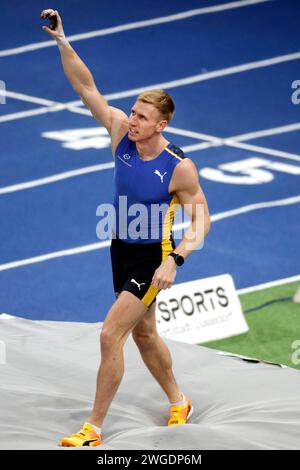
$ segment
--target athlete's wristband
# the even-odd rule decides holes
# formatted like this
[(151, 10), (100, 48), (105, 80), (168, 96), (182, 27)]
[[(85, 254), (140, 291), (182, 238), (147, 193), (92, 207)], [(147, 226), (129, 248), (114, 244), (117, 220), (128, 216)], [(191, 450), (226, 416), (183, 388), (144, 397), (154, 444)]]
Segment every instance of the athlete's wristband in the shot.
[(71, 48), (71, 46), (69, 42), (65, 36), (59, 36), (55, 38), (56, 41), (59, 48), (67, 47)]

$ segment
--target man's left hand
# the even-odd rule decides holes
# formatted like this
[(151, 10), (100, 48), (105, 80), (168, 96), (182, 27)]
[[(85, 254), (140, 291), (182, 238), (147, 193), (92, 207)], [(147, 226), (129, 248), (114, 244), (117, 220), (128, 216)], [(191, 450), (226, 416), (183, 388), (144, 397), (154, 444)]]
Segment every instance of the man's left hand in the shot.
[(172, 257), (168, 256), (166, 260), (157, 268), (152, 279), (152, 285), (158, 289), (163, 290), (171, 287), (172, 286), (176, 276), (176, 263)]

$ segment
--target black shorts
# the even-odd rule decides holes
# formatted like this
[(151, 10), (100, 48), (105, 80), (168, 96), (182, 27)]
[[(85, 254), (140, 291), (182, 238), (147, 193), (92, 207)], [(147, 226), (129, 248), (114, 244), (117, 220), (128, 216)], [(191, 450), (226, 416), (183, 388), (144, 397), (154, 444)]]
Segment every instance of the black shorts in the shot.
[(111, 258), (113, 278), (114, 289), (116, 296), (123, 291), (129, 291), (137, 297), (148, 307), (154, 302), (159, 291), (151, 283), (154, 273), (160, 265), (175, 248), (175, 244), (173, 239), (155, 243), (129, 243), (117, 238), (113, 238), (111, 245)]

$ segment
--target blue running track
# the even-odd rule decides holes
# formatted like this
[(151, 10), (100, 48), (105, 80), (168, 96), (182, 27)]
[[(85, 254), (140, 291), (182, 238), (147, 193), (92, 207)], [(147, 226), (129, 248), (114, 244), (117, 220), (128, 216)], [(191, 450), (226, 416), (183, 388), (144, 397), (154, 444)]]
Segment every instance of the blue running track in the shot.
[[(300, 40), (299, 26), (300, 6), (296, 0), (283, 0), (243, 2), (176, 0), (155, 1), (57, 0), (54, 7), (60, 11), (67, 36), (79, 35), (71, 44), (91, 70), (100, 91), (107, 96), (111, 104), (128, 113), (139, 88), (162, 86), (172, 94), (178, 107), (166, 137), (185, 150), (199, 168), (200, 179), (214, 222), (203, 249), (192, 254), (183, 269), (178, 271), (176, 283), (230, 272), (238, 289), (300, 275), (300, 105), (292, 103), (292, 82), (299, 80)], [(103, 320), (114, 298), (108, 247), (96, 237), (98, 204), (112, 202), (113, 170), (109, 139), (79, 100), (64, 76), (57, 47), (41, 28), (40, 11), (51, 6), (48, 2), (30, 0), (24, 3), (13, 0), (2, 6), (0, 65), (0, 79), (6, 84), (6, 103), (0, 104), (0, 311), (32, 319), (94, 322)], [(77, 102), (71, 108), (55, 109), (55, 105)], [(99, 31), (94, 37), (86, 38), (80, 36), (93, 31)], [(114, 33), (111, 28), (135, 23)], [(143, 21), (159, 18), (156, 24), (149, 25)], [(181, 13), (176, 20), (169, 16)]]

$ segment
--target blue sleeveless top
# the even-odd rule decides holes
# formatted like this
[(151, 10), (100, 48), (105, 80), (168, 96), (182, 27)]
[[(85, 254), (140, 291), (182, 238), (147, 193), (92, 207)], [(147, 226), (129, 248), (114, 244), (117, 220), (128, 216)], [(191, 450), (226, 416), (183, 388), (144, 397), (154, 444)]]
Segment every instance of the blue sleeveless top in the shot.
[(178, 163), (186, 158), (182, 150), (171, 143), (167, 145), (160, 155), (151, 160), (145, 161), (139, 157), (135, 142), (129, 140), (127, 133), (117, 146), (115, 153), (115, 165), (114, 180), (115, 186), (114, 203), (116, 218), (113, 233), (119, 238), (129, 243), (153, 243), (162, 242), (165, 248), (170, 248), (172, 237), (172, 227), (174, 216), (174, 204), (179, 203), (177, 196), (169, 193), (168, 189), (173, 172)]

